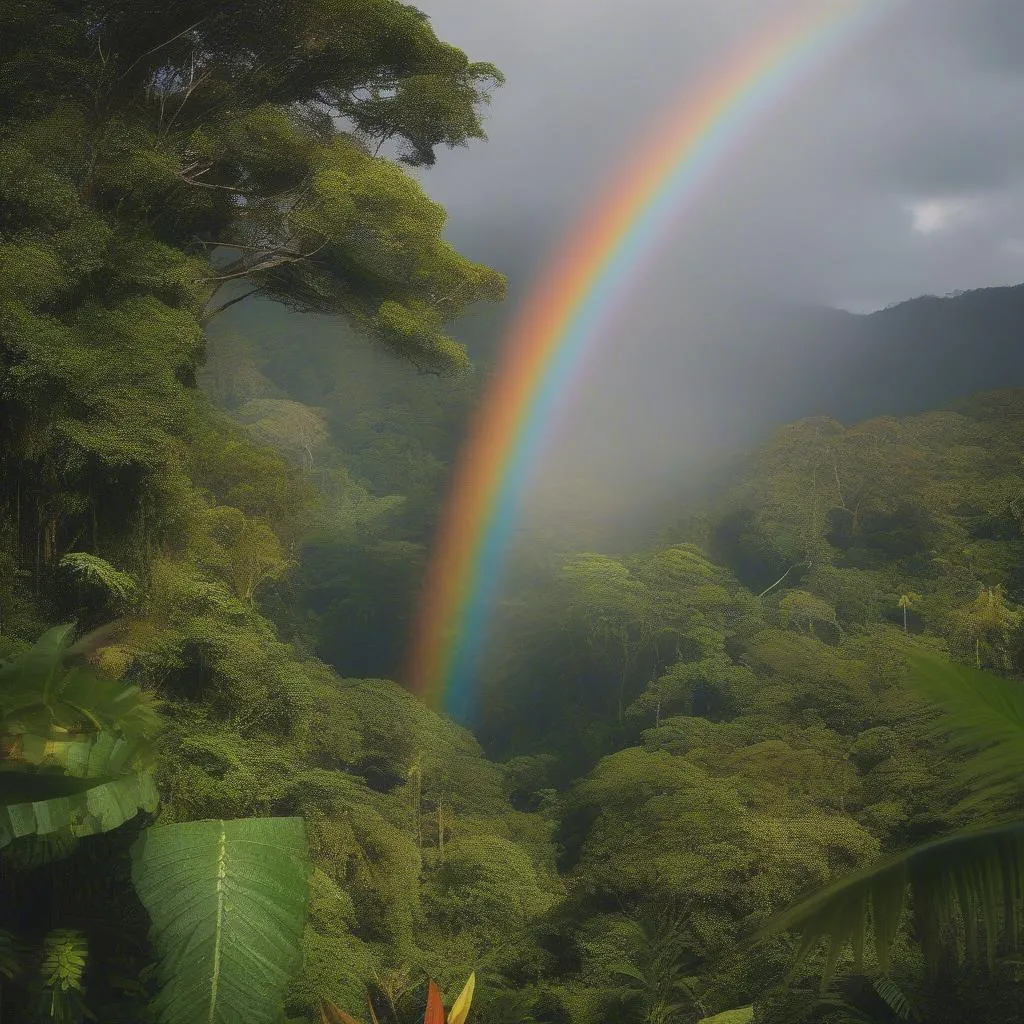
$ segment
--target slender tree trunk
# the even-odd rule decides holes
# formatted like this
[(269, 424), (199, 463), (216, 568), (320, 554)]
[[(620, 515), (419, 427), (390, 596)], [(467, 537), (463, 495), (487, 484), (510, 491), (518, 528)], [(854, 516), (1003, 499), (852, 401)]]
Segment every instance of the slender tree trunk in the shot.
[(421, 808), (422, 802), (422, 777), (421, 772), (417, 770), (416, 802), (415, 811), (417, 842), (417, 848), (421, 850), (423, 845)]
[(803, 563), (797, 563), (792, 566), (777, 580), (773, 584), (756, 596), (759, 598), (764, 596), (781, 583), (793, 570), (794, 568)]
[(902, 608), (903, 614), (903, 624), (904, 632), (907, 633), (907, 607), (905, 603)]
[(34, 592), (37, 597), (40, 592), (41, 552), (41, 540), (42, 532), (41, 517), (37, 501), (37, 511), (35, 527), (35, 550)]
[(624, 692), (627, 662), (624, 660), (620, 675), (617, 704), (618, 712), (618, 721), (620, 725), (623, 721), (624, 715), (624, 709), (623, 705), (624, 699)]
[(443, 799), (439, 797), (437, 805), (438, 848), (438, 852), (439, 862), (443, 863), (444, 857), (444, 840), (442, 812), (443, 804)]

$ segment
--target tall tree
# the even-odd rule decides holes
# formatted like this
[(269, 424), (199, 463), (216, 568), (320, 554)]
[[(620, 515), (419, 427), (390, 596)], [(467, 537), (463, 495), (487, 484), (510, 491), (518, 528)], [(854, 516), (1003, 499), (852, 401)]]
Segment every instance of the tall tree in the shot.
[(204, 356), (203, 324), (226, 306), (256, 293), (309, 312), (340, 315), (422, 369), (449, 370), (465, 365), (466, 355), (444, 327), (475, 301), (502, 297), (504, 278), (461, 257), (441, 236), (446, 214), (400, 165), (431, 165), (438, 146), (459, 146), (484, 135), (478, 111), (502, 76), (438, 39), (424, 14), (396, 0), (303, 0), (289, 5), (252, 0), (187, 0), (169, 5), (146, 0), (29, 0), (0, 7), (0, 255), (0, 429), (12, 452), (0, 468), (0, 495), (16, 533), (21, 562), (32, 566), (36, 580), (90, 532), (112, 538), (138, 532), (137, 509), (145, 499), (151, 506), (143, 549), (159, 538), (174, 448), (193, 427), (192, 383)]

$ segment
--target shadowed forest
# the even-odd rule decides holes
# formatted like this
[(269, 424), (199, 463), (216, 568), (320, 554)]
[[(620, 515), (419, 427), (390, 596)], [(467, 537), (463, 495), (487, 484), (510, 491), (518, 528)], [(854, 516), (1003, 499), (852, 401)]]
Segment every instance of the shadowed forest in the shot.
[[(868, 316), (804, 308), (761, 320), (736, 397), (753, 411), (729, 453), (654, 502), (640, 494), (629, 526), (578, 515), (533, 522), (518, 542), (478, 676), (473, 720), (455, 723), (403, 687), (402, 666), (430, 552), (472, 413), (486, 397), (504, 330), (505, 277), (464, 257), (444, 238), (445, 214), (419, 183), (440, 149), (485, 144), (480, 117), (502, 73), (438, 39), (424, 15), (393, 0), (183, 2), (23, 0), (0, 8), (0, 1017), (18, 1024), (465, 1024), (961, 1024), (1018, 1020), (1024, 1010), (1024, 801), (1024, 389), (1024, 286), (918, 299)], [(823, 333), (840, 362), (818, 356)]]

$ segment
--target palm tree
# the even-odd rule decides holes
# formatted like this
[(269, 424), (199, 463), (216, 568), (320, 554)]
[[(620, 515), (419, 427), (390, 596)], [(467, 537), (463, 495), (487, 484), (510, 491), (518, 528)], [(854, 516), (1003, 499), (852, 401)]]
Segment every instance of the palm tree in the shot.
[(1021, 618), (1020, 614), (1009, 607), (1006, 600), (1005, 589), (1001, 585), (994, 587), (981, 587), (978, 596), (972, 604), (961, 610), (960, 617), (963, 630), (974, 642), (976, 668), (981, 668), (981, 646), (982, 642), (994, 647), (1001, 641), (1004, 664), (1008, 666), (1005, 650), (1009, 632), (1020, 624)]
[[(962, 927), (968, 959), (978, 960), (978, 935), (982, 932), (988, 965), (993, 967), (999, 927), (1014, 950), (1024, 914), (1024, 817), (1017, 815), (922, 844), (890, 857), (826, 887), (767, 921), (751, 938), (754, 943), (788, 929), (800, 932), (801, 941), (790, 977), (823, 938), (831, 939), (821, 985), (824, 989), (844, 948), (851, 942), (857, 968), (862, 966), (870, 918), (878, 963), (883, 975), (888, 972), (891, 952), (902, 921), (907, 888), (911, 894), (927, 966), (935, 972), (946, 927)], [(991, 804), (1019, 792), (1024, 765), (1024, 684), (981, 671), (948, 663), (931, 654), (916, 653), (910, 658), (912, 687), (944, 713), (923, 726), (927, 735), (949, 737), (954, 747), (974, 752), (959, 768), (959, 782), (975, 793), (954, 808), (954, 812)]]
[(903, 617), (903, 629), (906, 634), (908, 630), (907, 625), (907, 613), (910, 608), (911, 610), (922, 597), (913, 591), (909, 591), (900, 595), (898, 602), (898, 607), (902, 609)]

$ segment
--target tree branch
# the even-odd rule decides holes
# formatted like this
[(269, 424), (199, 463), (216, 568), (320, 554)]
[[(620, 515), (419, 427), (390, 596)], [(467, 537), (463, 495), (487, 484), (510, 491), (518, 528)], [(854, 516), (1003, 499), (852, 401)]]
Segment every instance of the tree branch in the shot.
[(254, 288), (244, 293), (229, 300), (203, 316), (202, 321), (203, 326), (207, 325), (211, 320), (233, 305), (239, 303), (258, 292), (258, 289)]
[[(302, 254), (287, 255), (283, 258), (269, 258), (272, 254), (268, 254), (268, 260), (262, 262), (258, 261), (251, 265), (242, 267), (236, 271), (207, 278), (209, 282), (221, 282), (246, 277), (251, 274), (271, 269), (278, 266), (299, 262), (311, 258), (328, 244), (326, 241), (310, 252)], [(237, 266), (241, 261), (237, 261), (230, 266)]]
[(793, 564), (776, 582), (756, 596), (759, 598), (763, 597), (777, 586), (796, 568), (802, 565), (809, 564), (804, 561)]
[(170, 45), (190, 32), (207, 20), (208, 16), (205, 16), (198, 21), (184, 29), (166, 41), (155, 46), (141, 54), (121, 75), (122, 80), (126, 77), (128, 73), (146, 57)]

